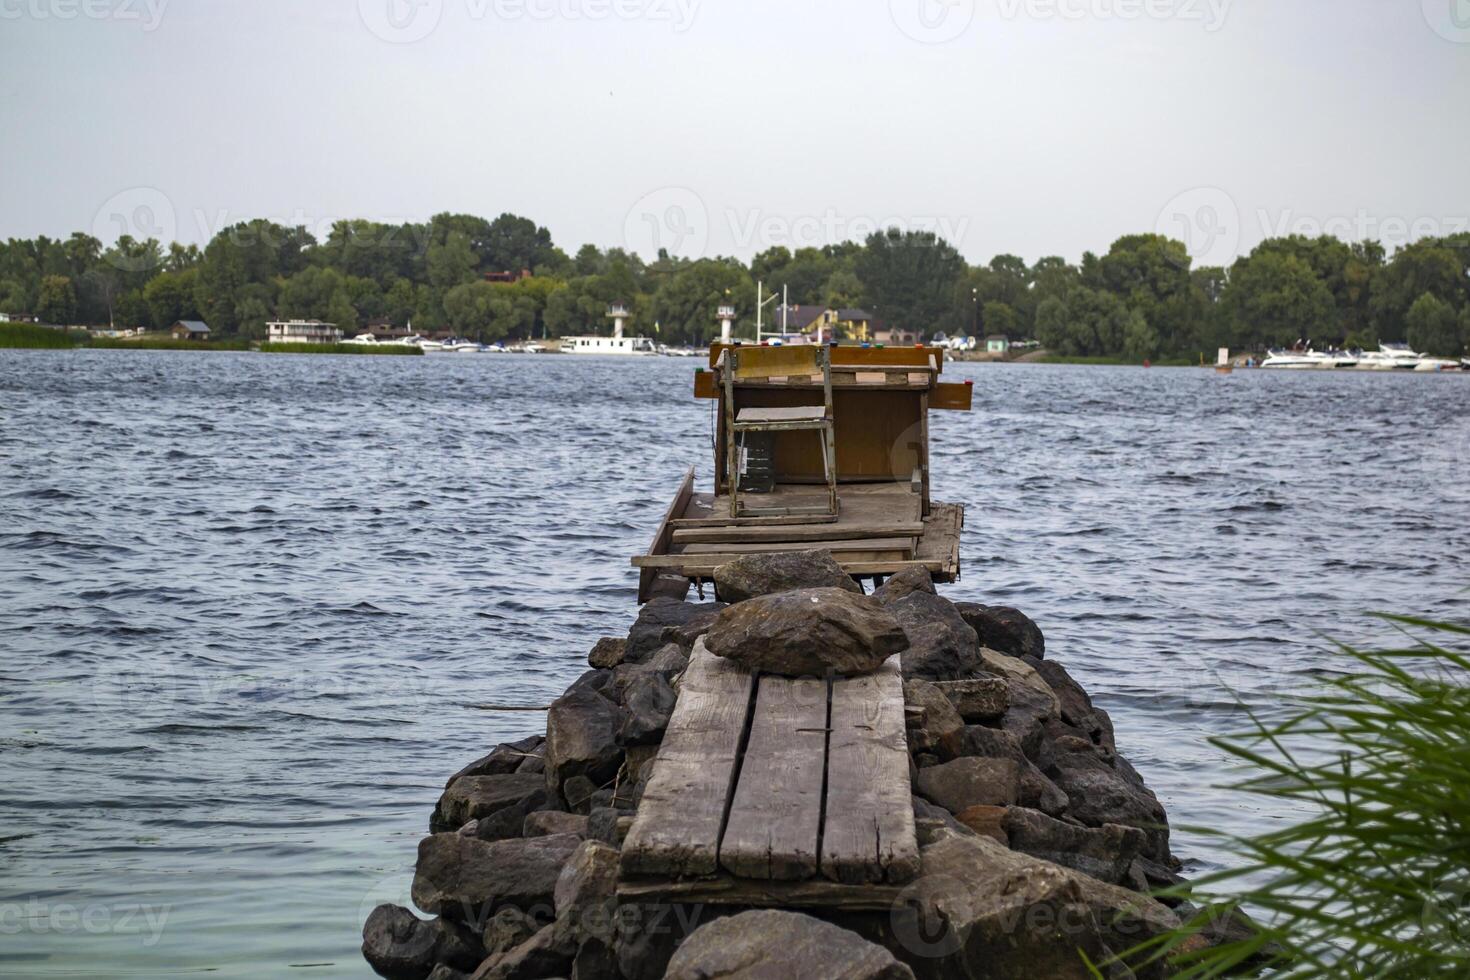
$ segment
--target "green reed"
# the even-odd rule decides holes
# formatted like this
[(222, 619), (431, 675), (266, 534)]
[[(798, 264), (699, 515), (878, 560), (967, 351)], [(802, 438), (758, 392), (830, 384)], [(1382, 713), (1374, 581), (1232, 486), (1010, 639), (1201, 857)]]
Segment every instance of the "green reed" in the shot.
[[(1371, 652), (1342, 647), (1349, 670), (1326, 680), (1321, 691), (1292, 701), (1287, 721), (1269, 725), (1254, 717), (1250, 733), (1211, 740), (1255, 772), (1234, 788), (1285, 809), (1307, 807), (1311, 815), (1266, 834), (1246, 838), (1214, 833), (1242, 861), (1239, 866), (1160, 893), (1160, 898), (1186, 898), (1204, 908), (1181, 929), (1129, 952), (1169, 959), (1170, 974), (1192, 980), (1251, 972), (1299, 980), (1322, 978), (1470, 976), (1470, 657), (1465, 653), (1467, 626), (1402, 617), (1385, 617), (1403, 628), (1411, 646)], [(1245, 908), (1260, 921), (1253, 936), (1203, 949), (1195, 934)]]

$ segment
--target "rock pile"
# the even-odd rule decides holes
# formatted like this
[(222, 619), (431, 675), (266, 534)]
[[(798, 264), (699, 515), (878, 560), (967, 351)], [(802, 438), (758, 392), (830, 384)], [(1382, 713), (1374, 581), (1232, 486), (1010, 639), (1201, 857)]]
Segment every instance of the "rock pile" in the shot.
[[(589, 653), (590, 668), (550, 708), (545, 732), (496, 747), (449, 779), (421, 843), (411, 896), (430, 921), (395, 906), (379, 906), (364, 925), (363, 954), (376, 972), (393, 980), (710, 977), (760, 976), (929, 977), (1091, 977), (1079, 951), (1098, 963), (1179, 924), (1174, 911), (1146, 895), (1152, 887), (1177, 880), (1165, 812), (1139, 775), (1116, 751), (1112, 722), (1058, 662), (1046, 659), (1040, 629), (1013, 608), (951, 602), (937, 595), (926, 573), (900, 573), (866, 597), (851, 579), (836, 583), (830, 554), (810, 552), (745, 558), (717, 573), (721, 595), (738, 603), (689, 603), (661, 597), (644, 605), (626, 638), (601, 638)], [(648, 778), (693, 645), (705, 633), (712, 652), (763, 669), (816, 673), (864, 671), (896, 653), (901, 656), (921, 875), (885, 913), (619, 903), (615, 892), (619, 849)], [(1105, 975), (1167, 976), (1165, 964), (1133, 963)]]

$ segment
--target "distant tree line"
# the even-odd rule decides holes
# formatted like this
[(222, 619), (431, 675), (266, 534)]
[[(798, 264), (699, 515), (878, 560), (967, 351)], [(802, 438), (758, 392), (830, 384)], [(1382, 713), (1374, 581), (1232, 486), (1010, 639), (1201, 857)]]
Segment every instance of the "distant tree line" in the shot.
[[(1377, 242), (1345, 243), (1332, 236), (1270, 238), (1229, 267), (1193, 267), (1183, 243), (1153, 233), (1123, 236), (1103, 255), (1085, 253), (1079, 265), (1049, 256), (1030, 264), (1013, 255), (998, 255), (984, 265), (970, 266), (953, 246), (929, 232), (893, 230), (821, 248), (770, 247), (746, 263), (727, 257), (689, 259), (583, 246), (571, 256), (554, 244), (548, 230), (523, 217), (439, 214), (425, 223), (337, 222), (323, 241), (306, 231), (256, 219), (223, 230), (204, 248), (123, 237), (110, 247), (81, 232), (66, 239), (11, 240), (0, 246), (0, 312), (28, 312), (52, 323), (166, 327), (179, 319), (205, 319), (220, 337), (262, 337), (268, 318), (318, 318), (352, 330), (380, 317), (424, 331), (448, 330), (478, 340), (559, 336), (604, 330), (608, 303), (627, 303), (635, 330), (673, 344), (708, 340), (716, 329), (715, 307), (731, 302), (744, 323), (754, 318), (756, 280), (787, 291), (792, 303), (865, 308), (889, 325), (929, 336), (939, 332), (1034, 338), (1059, 354), (1133, 357), (1189, 356), (1221, 346), (1249, 350), (1310, 340), (1317, 346), (1373, 347), (1380, 341), (1404, 341), (1427, 354), (1460, 355), (1470, 341), (1470, 234), (1422, 239), (1389, 255)], [(532, 273), (513, 282), (487, 282), (484, 273)]]

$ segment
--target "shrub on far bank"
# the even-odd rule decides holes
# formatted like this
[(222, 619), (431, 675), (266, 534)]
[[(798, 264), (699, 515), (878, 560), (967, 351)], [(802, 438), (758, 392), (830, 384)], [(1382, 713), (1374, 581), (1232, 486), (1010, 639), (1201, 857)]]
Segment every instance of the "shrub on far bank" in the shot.
[(0, 348), (59, 349), (70, 348), (85, 344), (87, 339), (85, 333), (52, 328), (35, 324), (13, 323), (0, 323)]
[(176, 340), (170, 337), (116, 338), (100, 338), (93, 338), (87, 346), (99, 349), (130, 349), (196, 351), (241, 351), (249, 349), (249, 341), (245, 337), (218, 341), (200, 341)]

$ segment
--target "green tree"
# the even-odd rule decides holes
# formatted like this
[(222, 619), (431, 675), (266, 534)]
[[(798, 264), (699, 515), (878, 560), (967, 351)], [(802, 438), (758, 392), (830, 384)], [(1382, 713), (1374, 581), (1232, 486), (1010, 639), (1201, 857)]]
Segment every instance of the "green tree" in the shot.
[(1017, 336), (1020, 323), (1020, 319), (1013, 308), (1004, 302), (994, 301), (985, 304), (983, 309), (982, 326), (983, 331), (989, 334), (997, 334), (1013, 337)]
[(680, 268), (666, 279), (654, 294), (649, 312), (659, 328), (661, 338), (668, 342), (692, 343), (706, 341), (714, 336), (718, 326), (714, 317), (719, 305), (728, 302), (736, 306), (737, 320), (753, 316), (754, 284), (743, 265), (732, 259), (700, 259)]
[(42, 322), (61, 325), (68, 325), (72, 323), (77, 304), (76, 293), (69, 277), (61, 275), (49, 275), (41, 278), (36, 313)]
[(855, 271), (862, 284), (866, 301), (877, 308), (881, 317), (891, 326), (912, 331), (923, 337), (956, 324), (959, 320), (953, 303), (954, 288), (967, 269), (964, 260), (954, 248), (932, 232), (891, 229), (868, 236), (865, 249), (856, 258)]
[(153, 326), (160, 329), (167, 328), (179, 320), (199, 318), (195, 298), (198, 282), (198, 272), (195, 267), (180, 271), (168, 271), (160, 273), (148, 282), (143, 291), (143, 298), (148, 308)]
[(1464, 347), (1454, 309), (1431, 293), (1424, 293), (1413, 303), (1406, 316), (1407, 339), (1410, 346), (1416, 351), (1440, 357), (1461, 357)]
[(475, 280), (477, 276), (478, 257), (472, 247), (470, 238), (462, 232), (452, 230), (443, 242), (429, 247), (427, 258), (427, 274), (429, 284), (439, 289), (446, 290)]
[(1407, 336), (1407, 314), (1411, 306), (1426, 293), (1452, 298), (1461, 296), (1465, 281), (1464, 266), (1455, 251), (1432, 240), (1426, 240), (1403, 247), (1373, 276), (1370, 301), (1373, 323), (1382, 341), (1404, 341)]
[(1302, 258), (1279, 251), (1258, 249), (1234, 264), (1222, 302), (1227, 307), (1233, 346), (1247, 348), (1286, 345), (1311, 339), (1319, 329), (1334, 322), (1332, 294)]

